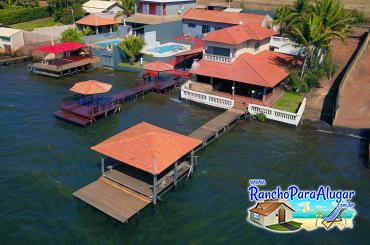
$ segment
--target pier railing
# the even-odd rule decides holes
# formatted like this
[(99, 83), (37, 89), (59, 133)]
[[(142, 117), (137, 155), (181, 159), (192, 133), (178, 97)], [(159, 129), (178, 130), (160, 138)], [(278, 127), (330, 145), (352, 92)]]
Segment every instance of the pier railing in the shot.
[(92, 106), (90, 110), (90, 114), (93, 116), (101, 113), (102, 112), (107, 112), (113, 109), (114, 108), (119, 107), (120, 103), (119, 99), (111, 99), (113, 100), (104, 104)]
[(234, 105), (234, 100), (227, 98), (206, 93), (193, 90), (190, 87), (191, 81), (187, 81), (184, 85), (181, 86), (181, 98), (186, 100), (190, 100), (195, 102), (200, 103), (219, 108), (225, 109), (229, 109), (233, 107)]
[(304, 98), (297, 112), (298, 113), (293, 113), (276, 109), (268, 107), (258, 105), (254, 104), (249, 104), (248, 109), (248, 111), (251, 115), (255, 115), (259, 113), (263, 113), (268, 119), (285, 123), (292, 125), (298, 126), (299, 123), (305, 109), (306, 103), (306, 98)]

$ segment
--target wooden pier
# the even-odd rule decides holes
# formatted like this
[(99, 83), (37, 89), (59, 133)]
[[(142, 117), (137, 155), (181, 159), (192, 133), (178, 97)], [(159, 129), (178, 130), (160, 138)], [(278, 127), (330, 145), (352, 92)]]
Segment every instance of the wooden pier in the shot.
[[(178, 161), (174, 164), (174, 169), (160, 175), (158, 181), (156, 174), (153, 183), (143, 178), (140, 173), (130, 170), (130, 167), (125, 166), (116, 162), (110, 165), (106, 169), (102, 158), (102, 176), (96, 181), (73, 193), (73, 195), (115, 219), (122, 222), (127, 222), (129, 218), (133, 216), (152, 202), (156, 205), (156, 200), (170, 189), (176, 186), (179, 181), (192, 174), (196, 160), (194, 153), (202, 149), (228, 131), (240, 121), (246, 118), (246, 108), (231, 108), (208, 122), (190, 134), (189, 137), (193, 139), (197, 139), (199, 143), (193, 147), (190, 157), (190, 162), (186, 160)], [(110, 146), (114, 143), (108, 139)], [(165, 140), (165, 137), (160, 138)], [(131, 142), (126, 142), (131, 145)], [(140, 139), (141, 145), (143, 144)]]
[(199, 139), (203, 141), (203, 145), (196, 150), (197, 151), (205, 147), (209, 144), (215, 140), (220, 136), (228, 131), (233, 127), (241, 120), (246, 119), (246, 109), (239, 108), (231, 108), (218, 116), (209, 121), (205, 124), (193, 132), (188, 136)]
[(105, 97), (105, 103), (101, 103), (98, 105), (86, 104), (82, 104), (77, 101), (82, 100), (82, 96), (78, 95), (73, 96), (63, 99), (60, 110), (53, 114), (58, 118), (82, 126), (86, 126), (93, 123), (98, 117), (102, 116), (106, 117), (109, 113), (114, 112), (112, 113), (120, 112), (121, 106), (124, 102), (135, 100), (139, 97), (151, 91), (160, 92), (168, 90), (172, 88), (178, 84), (179, 80), (173, 80), (165, 82), (146, 82), (137, 84), (135, 87), (117, 93), (111, 96)]
[(0, 66), (5, 66), (18, 63), (26, 62), (31, 60), (33, 58), (29, 56), (22, 56), (20, 57), (13, 57), (2, 59), (0, 59)]

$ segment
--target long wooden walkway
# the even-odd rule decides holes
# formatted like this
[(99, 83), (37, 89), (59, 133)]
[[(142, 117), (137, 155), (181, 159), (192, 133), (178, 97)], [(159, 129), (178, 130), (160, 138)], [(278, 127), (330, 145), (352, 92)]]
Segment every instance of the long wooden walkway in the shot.
[(245, 119), (246, 110), (235, 108), (231, 108), (220, 115), (209, 121), (205, 124), (193, 132), (188, 136), (199, 139), (203, 141), (203, 146), (197, 149), (198, 150), (203, 148), (219, 137), (221, 135), (230, 130), (234, 126), (242, 119)]
[(0, 60), (0, 66), (5, 66), (7, 65), (19, 63), (28, 61), (32, 59), (32, 57), (28, 56), (23, 56), (19, 57), (12, 57), (1, 59)]
[[(116, 168), (110, 165), (110, 170), (104, 172), (103, 176), (96, 181), (88, 185), (73, 193), (74, 196), (121, 222), (127, 222), (129, 218), (137, 213), (153, 201), (153, 185), (147, 182), (140, 177), (132, 173), (126, 172), (122, 166)], [(204, 144), (194, 151), (202, 149), (223, 134), (228, 131), (240, 121), (245, 118), (246, 113), (246, 109), (242, 108), (232, 108), (211, 120), (190, 134), (189, 136), (202, 140)], [(174, 186), (175, 176), (174, 170), (171, 170), (158, 181), (156, 188), (158, 191), (159, 196), (161, 196)], [(193, 171), (192, 166), (189, 162), (185, 161), (178, 165), (176, 175), (179, 181), (190, 175)]]

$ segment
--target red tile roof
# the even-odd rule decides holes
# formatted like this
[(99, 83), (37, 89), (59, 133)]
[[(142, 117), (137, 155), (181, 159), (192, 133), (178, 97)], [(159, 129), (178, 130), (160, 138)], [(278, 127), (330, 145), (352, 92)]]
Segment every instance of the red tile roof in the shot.
[(58, 43), (54, 45), (50, 45), (42, 46), (35, 48), (34, 50), (40, 51), (46, 53), (51, 53), (58, 54), (70, 51), (78, 50), (83, 48), (87, 47), (87, 45), (82, 43), (76, 42), (66, 42), (62, 43)]
[(91, 148), (92, 149), (104, 155), (152, 174), (159, 174), (202, 143), (202, 141), (194, 138), (183, 135), (143, 122), (142, 122), (110, 138)]
[(238, 13), (219, 11), (200, 9), (190, 9), (184, 14), (183, 19), (203, 21), (222, 23), (230, 24), (235, 25), (243, 23), (244, 24), (248, 23), (252, 23), (261, 25), (263, 21), (265, 18), (265, 16), (261, 15), (245, 13)]
[(203, 40), (208, 41), (222, 43), (227, 44), (236, 45), (240, 44), (249, 40), (263, 40), (272, 36), (276, 35), (277, 33), (270, 29), (262, 27), (256, 24), (244, 24), (242, 25), (238, 25), (226, 28), (216, 31), (208, 33), (204, 36)]
[(260, 214), (264, 216), (268, 216), (270, 214), (275, 210), (282, 205), (283, 205), (292, 210), (293, 211), (294, 211), (290, 206), (283, 202), (260, 202), (262, 203), (257, 203), (256, 207), (254, 208), (249, 209), (250, 212), (252, 212)]
[(289, 55), (268, 51), (264, 51), (255, 55), (247, 53), (240, 55), (233, 63), (226, 63), (218, 62), (202, 59), (195, 68), (190, 69), (190, 73), (217, 78), (233, 81), (254, 85), (273, 88), (282, 81), (290, 74), (285, 70), (284, 65), (296, 63), (297, 59)]
[(156, 61), (154, 62), (148, 63), (144, 65), (144, 69), (148, 71), (161, 72), (170, 71), (174, 70), (174, 66), (170, 64), (160, 61)]
[(75, 83), (73, 87), (69, 89), (71, 90), (70, 91), (85, 95), (89, 95), (105, 93), (109, 92), (112, 87), (112, 84), (101, 82), (94, 80), (89, 80), (87, 81), (79, 82)]
[(111, 16), (101, 16), (97, 14), (91, 14), (77, 21), (76, 24), (86, 25), (91, 26), (102, 26), (118, 24), (122, 23), (121, 19), (119, 18), (115, 18)]

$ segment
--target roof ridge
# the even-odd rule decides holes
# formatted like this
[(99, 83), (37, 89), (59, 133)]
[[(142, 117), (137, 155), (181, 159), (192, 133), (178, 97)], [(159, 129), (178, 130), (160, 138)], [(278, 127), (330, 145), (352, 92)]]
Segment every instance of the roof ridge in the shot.
[(269, 85), (271, 84), (263, 77), (262, 76), (255, 68), (254, 70), (254, 67), (250, 64), (249, 63), (245, 58), (243, 55), (242, 57), (241, 57), (246, 64), (250, 67), (251, 67), (252, 70), (255, 71), (258, 76)]
[(231, 29), (227, 28), (224, 28), (224, 29), (232, 40), (235, 42), (233, 43), (240, 43), (236, 41), (233, 37), (233, 35), (228, 31)]
[(244, 23), (243, 28), (254, 40), (257, 40), (257, 36), (255, 34), (250, 28), (249, 24), (245, 24)]

